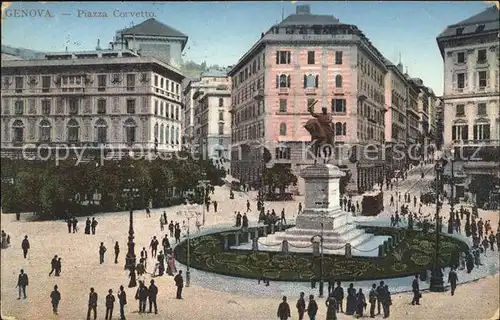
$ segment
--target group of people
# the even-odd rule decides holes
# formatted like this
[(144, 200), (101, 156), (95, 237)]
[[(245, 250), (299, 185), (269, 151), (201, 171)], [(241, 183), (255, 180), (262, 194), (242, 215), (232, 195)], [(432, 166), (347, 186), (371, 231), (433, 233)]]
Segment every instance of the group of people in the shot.
[(10, 245), (10, 235), (9, 235), (3, 230), (1, 230), (1, 249), (5, 249), (9, 247)]
[(92, 216), (92, 220), (89, 220), (91, 219), (87, 217), (86, 221), (85, 230), (85, 234), (90, 234), (95, 235), (96, 229), (96, 228), (98, 224), (97, 220), (93, 217)]

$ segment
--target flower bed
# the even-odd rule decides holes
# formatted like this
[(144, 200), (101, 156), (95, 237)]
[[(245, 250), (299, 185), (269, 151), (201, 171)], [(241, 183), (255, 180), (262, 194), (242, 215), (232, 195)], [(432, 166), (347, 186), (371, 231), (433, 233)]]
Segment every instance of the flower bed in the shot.
[[(197, 269), (231, 276), (256, 279), (263, 276), (272, 280), (285, 281), (308, 281), (319, 277), (321, 259), (309, 253), (287, 253), (262, 251), (224, 250), (226, 239), (230, 247), (236, 240), (237, 230), (229, 230), (224, 232), (205, 235), (191, 239), (191, 267)], [(435, 234), (412, 230), (405, 230), (383, 227), (363, 227), (367, 232), (377, 235), (386, 235), (401, 239), (389, 252), (385, 257), (355, 257), (347, 258), (342, 255), (324, 255), (324, 278), (346, 281), (355, 281), (402, 277), (421, 273), (432, 268), (434, 253), (434, 244)], [(439, 258), (439, 264), (443, 267), (456, 264), (456, 260), (459, 252), (468, 250), (468, 245), (456, 239), (442, 234), (440, 241), (441, 246)], [(186, 264), (187, 252), (187, 241), (184, 241), (175, 248), (176, 257), (181, 263)], [(238, 236), (241, 242), (248, 239), (248, 235), (239, 232)], [(252, 238), (256, 228), (250, 228), (250, 234)], [(263, 228), (259, 226), (259, 236), (263, 235)]]

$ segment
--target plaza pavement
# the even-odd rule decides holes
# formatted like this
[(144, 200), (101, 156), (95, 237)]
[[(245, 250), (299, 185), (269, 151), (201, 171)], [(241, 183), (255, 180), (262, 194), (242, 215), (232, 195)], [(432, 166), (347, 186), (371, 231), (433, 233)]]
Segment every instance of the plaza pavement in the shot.
[[(95, 215), (99, 222), (96, 235), (83, 235), (84, 219), (79, 220), (79, 234), (68, 234), (66, 224), (62, 221), (27, 222), (24, 217), (18, 223), (13, 215), (2, 214), (2, 229), (11, 235), (12, 246), (5, 250), (1, 250), (1, 286), (2, 318), (12, 317), (16, 319), (85, 319), (89, 289), (92, 285), (99, 295), (98, 310), (98, 319), (104, 319), (104, 299), (110, 287), (116, 295), (119, 285), (128, 285), (128, 273), (123, 269), (128, 231), (128, 212), (118, 212)], [(135, 288), (127, 289), (127, 319), (147, 319), (204, 320), (221, 319), (230, 320), (251, 319), (260, 320), (275, 319), (276, 310), (283, 293), (288, 295), (292, 311), (292, 319), (298, 319), (294, 305), (299, 292), (283, 290), (272, 281), (270, 287), (258, 286), (254, 280), (252, 287), (259, 288), (259, 292), (235, 292), (226, 288), (235, 283), (226, 283), (220, 279), (218, 286), (206, 286), (207, 281), (217, 282), (217, 276), (212, 276), (212, 280), (200, 281), (204, 274), (192, 268), (192, 286), (183, 290), (184, 300), (176, 300), (173, 277), (166, 276), (155, 278), (159, 291), (158, 302), (160, 314), (143, 316), (137, 314), (138, 304), (134, 299)], [(411, 293), (394, 294), (390, 319), (458, 319), (471, 320), (490, 319), (498, 309), (499, 278), (497, 274), (477, 281), (459, 286), (453, 298), (447, 293), (423, 293), (422, 306), (410, 306)], [(256, 222), (255, 193), (236, 193), (235, 200), (228, 200), (229, 191), (225, 188), (216, 188), (216, 193), (211, 197), (219, 202), (219, 212), (215, 215), (211, 210), (207, 215), (207, 226), (234, 223), (234, 211), (245, 211), (246, 198), (251, 200), (253, 212), (249, 213), (250, 221)], [(144, 211), (136, 211), (134, 217), (137, 255), (142, 247), (148, 247), (151, 238), (154, 234), (161, 240), (165, 232), (160, 232), (159, 215), (164, 209), (152, 210), (151, 218), (146, 218)], [(18, 301), (16, 285), (18, 273), (22, 267), (29, 276), (28, 299)], [(296, 213), (298, 201), (303, 201), (303, 197), (297, 197), (295, 202), (268, 203), (269, 209), (274, 208), (278, 214), (284, 206), (289, 219)], [(58, 317), (52, 314), (49, 296), (54, 284), (58, 284), (62, 297)], [(60, 277), (49, 277), (50, 261), (55, 253), (62, 257), (62, 272)], [(31, 247), (28, 259), (23, 259), (20, 246), (22, 238), (25, 234), (29, 236)], [(498, 222), (498, 213), (479, 210), (480, 215), (490, 220), (494, 229)], [(104, 265), (99, 265), (98, 248), (102, 240), (108, 249)], [(165, 209), (169, 220), (178, 220), (181, 224), (184, 219), (176, 214), (179, 208), (173, 207)], [(119, 264), (113, 264), (113, 243), (119, 241), (121, 249)], [(325, 319), (324, 299), (318, 299), (319, 311), (317, 319)], [(119, 309), (115, 303), (114, 318), (118, 317)], [(152, 270), (153, 260), (149, 259), (148, 270)], [(339, 320), (353, 318), (340, 314)], [(383, 213), (381, 217), (386, 219), (391, 213)], [(305, 292), (318, 293), (304, 287)], [(369, 287), (363, 287), (366, 294)], [(193, 220), (191, 229), (195, 230)]]

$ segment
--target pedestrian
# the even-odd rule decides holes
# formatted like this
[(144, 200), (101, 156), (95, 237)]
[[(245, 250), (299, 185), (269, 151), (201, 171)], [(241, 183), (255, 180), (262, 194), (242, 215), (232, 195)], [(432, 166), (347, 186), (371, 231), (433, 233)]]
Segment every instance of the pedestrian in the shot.
[(343, 307), (344, 291), (342, 287), (341, 286), (341, 281), (337, 281), (337, 287), (333, 290), (333, 294), (335, 299), (337, 303), (337, 311), (343, 313)]
[(277, 317), (281, 320), (286, 320), (291, 317), (291, 314), (289, 305), (287, 302), (287, 297), (285, 296), (283, 296), (282, 301), (279, 305), (277, 312)]
[(246, 213), (247, 212), (251, 211), (251, 208), (249, 200), (247, 199), (246, 205), (247, 209)]
[(390, 314), (390, 306), (392, 305), (392, 301), (390, 292), (388, 288), (388, 285), (384, 285), (382, 293), (384, 295), (381, 297), (382, 301), (384, 316), (383, 318), (388, 318)]
[(159, 221), (160, 219), (160, 230), (163, 231), (164, 231), (164, 224), (163, 217), (160, 217)]
[(157, 314), (158, 313), (157, 304), (156, 300), (158, 292), (158, 289), (154, 283), (156, 282), (153, 280), (150, 281), (150, 286), (148, 291), (149, 305), (149, 312), (147, 313), (151, 313), (152, 312), (152, 308), (154, 305), (155, 314)]
[(286, 224), (285, 209), (283, 208), (281, 212), (281, 216), (280, 219), (282, 224)]
[(309, 320), (315, 320), (318, 309), (318, 307), (316, 302), (314, 299), (314, 295), (310, 295), (308, 305), (306, 311), (309, 317)]
[(99, 248), (99, 250), (100, 264), (104, 263), (104, 255), (107, 249), (106, 248), (103, 243), (102, 241)]
[(142, 250), (140, 253), (141, 261), (142, 259), (144, 263), (144, 267), (147, 268), (147, 260), (148, 254), (147, 256), (147, 251), (144, 246)]
[(151, 241), (150, 246), (151, 250), (151, 254), (152, 258), (155, 258), (157, 254), (157, 248), (159, 244), (158, 239), (157, 241), (156, 236), (154, 236)]
[(19, 288), (19, 292), (18, 299), (19, 301), (21, 298), (21, 291), (23, 294), (23, 298), (25, 299), (27, 298), (26, 291), (26, 287), (28, 286), (29, 282), (28, 276), (24, 271), (22, 268), (18, 277), (18, 280), (16, 288)]
[(166, 211), (163, 211), (163, 220), (165, 225), (169, 224), (168, 223), (167, 214), (166, 216)]
[(143, 281), (139, 281), (139, 286), (136, 292), (135, 299), (138, 300), (139, 300), (139, 312), (140, 314), (145, 312), (146, 307), (146, 303), (148, 295), (148, 289), (145, 285)]
[(71, 232), (72, 224), (72, 218), (67, 218), (66, 223), (67, 221), (68, 233), (73, 233)]
[(179, 226), (178, 225), (175, 229), (174, 233), (175, 237), (175, 242), (176, 244), (180, 243), (181, 230)]
[(369, 293), (370, 312), (370, 317), (373, 318), (375, 317), (375, 308), (378, 296), (376, 291), (377, 287), (375, 283), (373, 285), (372, 283), (372, 288)]
[(124, 310), (124, 306), (127, 304), (126, 293), (124, 290), (124, 288), (122, 284), (119, 289), (119, 291), (117, 295), (119, 301), (120, 309), (120, 320), (125, 320)]
[(151, 217), (151, 215), (149, 207), (146, 207), (145, 212), (146, 210), (146, 217)]
[(182, 270), (179, 270), (178, 274), (174, 277), (175, 284), (177, 288), (176, 297), (178, 299), (182, 299), (182, 291), (184, 284), (182, 274)]
[(58, 290), (58, 286), (56, 285), (54, 285), (54, 289), (51, 293), (50, 295), (53, 312), (54, 314), (58, 315), (58, 306), (61, 299), (61, 295), (59, 291)]
[(72, 223), (73, 229), (73, 233), (76, 233), (78, 230), (77, 223), (78, 225), (78, 221), (75, 216), (74, 218), (73, 216)]
[(352, 282), (349, 286), (349, 287), (347, 290), (347, 302), (345, 315), (353, 315), (356, 310), (356, 292), (354, 288), (353, 289), (353, 284)]
[(493, 231), (491, 231), (489, 237), (488, 237), (490, 245), (490, 250), (493, 251), (494, 251), (495, 235), (494, 236)]
[(419, 282), (418, 275), (415, 275), (415, 277), (412, 283), (412, 287), (413, 297), (411, 304), (414, 305), (420, 305), (419, 300), (421, 296), (421, 294), (419, 290)]
[(489, 239), (488, 241), (487, 237), (484, 237), (481, 243), (483, 247), (485, 256), (486, 256), (486, 253), (489, 246)]
[(26, 236), (25, 234), (24, 240), (23, 238), (22, 244), (21, 246), (23, 251), (23, 255), (26, 260), (28, 252), (29, 248), (30, 250), (30, 245), (27, 234)]
[(85, 227), (84, 233), (86, 234), (90, 234), (91, 230), (91, 223), (90, 218), (87, 217)]
[(457, 285), (458, 279), (458, 277), (454, 267), (452, 267), (449, 273), (448, 278), (448, 283), (450, 283), (451, 291), (451, 295), (453, 296)]
[(90, 290), (88, 304), (87, 320), (90, 320), (90, 315), (92, 310), (94, 315), (93, 319), (96, 320), (97, 318), (97, 308), (98, 294), (95, 292), (93, 287), (91, 287)]
[(108, 320), (108, 319), (111, 320), (115, 301), (115, 298), (113, 294), (112, 293), (112, 289), (110, 289), (108, 290), (108, 294), (106, 297), (106, 310), (105, 319)]
[(383, 305), (384, 287), (384, 281), (380, 281), (379, 285), (376, 289), (377, 297), (377, 314), (379, 315), (381, 312), (381, 305)]
[(98, 224), (97, 220), (93, 217), (92, 219), (91, 226), (92, 234), (95, 235), (96, 229), (96, 228)]
[(162, 245), (164, 250), (162, 250), (166, 253), (169, 248), (171, 247), (169, 242), (167, 234), (165, 234), (165, 236), (162, 240)]
[(298, 300), (296, 304), (297, 312), (298, 310), (299, 320), (303, 320), (304, 315), (306, 307), (304, 297), (304, 292), (300, 292), (300, 295)]
[(333, 294), (330, 294), (328, 298), (326, 299), (325, 304), (327, 308), (326, 320), (337, 320), (337, 314), (336, 316), (337, 306), (337, 302), (333, 296)]
[(361, 288), (360, 288), (356, 296), (357, 302), (357, 311), (356, 311), (358, 319), (363, 317), (363, 312), (366, 308), (367, 305), (364, 294), (363, 293)]
[(170, 233), (170, 237), (174, 237), (174, 225), (173, 221), (171, 221), (168, 227)]
[(49, 276), (51, 276), (51, 275), (56, 269), (58, 257), (56, 254), (53, 259), (51, 261), (51, 271), (49, 272)]
[(59, 257), (55, 264), (55, 276), (60, 276), (61, 271), (62, 267), (62, 261), (60, 260), (63, 260)]
[(217, 201), (213, 201), (214, 212), (216, 213), (217, 211), (218, 205)]
[(298, 207), (298, 215), (302, 213), (303, 207), (302, 209), (302, 204), (303, 203), (299, 202)]
[(114, 263), (117, 264), (118, 262), (118, 258), (120, 250), (119, 244), (117, 240), (115, 243), (114, 250), (115, 255), (115, 259)]

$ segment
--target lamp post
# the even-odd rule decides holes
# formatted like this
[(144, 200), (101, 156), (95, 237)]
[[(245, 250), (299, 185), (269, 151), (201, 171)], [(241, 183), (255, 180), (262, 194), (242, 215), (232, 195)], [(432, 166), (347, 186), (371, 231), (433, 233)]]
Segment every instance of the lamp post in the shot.
[(210, 180), (200, 180), (199, 183), (201, 185), (202, 189), (202, 225), (205, 225), (206, 221), (205, 204), (206, 206), (206, 187)]
[[(324, 210), (321, 214), (322, 220), (320, 225), (321, 227), (321, 232), (319, 235), (315, 235), (313, 238), (319, 237), (320, 241), (320, 270), (319, 291), (319, 297), (323, 297), (324, 287), (324, 247), (324, 217), (325, 213)], [(329, 203), (328, 201), (324, 201), (320, 202), (315, 202), (315, 204), (322, 207), (323, 208), (328, 207)]]
[(453, 233), (454, 215), (454, 208), (455, 194), (454, 171), (455, 151), (453, 147), (450, 152), (451, 152), (451, 178), (450, 185), (451, 189), (450, 196), (450, 216), (448, 222), (448, 233), (451, 234)]
[(188, 222), (187, 223), (187, 255), (186, 276), (186, 287), (190, 287), (190, 221), (194, 216), (193, 212), (192, 212), (190, 207), (188, 207), (184, 214)]
[(441, 203), (440, 198), (442, 190), (442, 177), (444, 165), (446, 160), (442, 158), (437, 160), (435, 165), (436, 179), (436, 203), (435, 222), (436, 220), (435, 233), (436, 236), (435, 241), (435, 251), (432, 274), (430, 281), (430, 286), (429, 290), (433, 292), (445, 292), (442, 269), (439, 266), (439, 255), (440, 237), (439, 233), (441, 228), (439, 220), (439, 214)]
[(129, 226), (128, 247), (128, 251), (126, 257), (125, 269), (128, 269), (130, 272), (129, 277), (130, 275), (130, 281), (128, 286), (129, 288), (137, 286), (136, 279), (135, 266), (136, 262), (135, 247), (134, 239), (133, 216), (133, 193), (135, 189), (133, 189), (133, 185), (134, 179), (132, 178), (128, 180), (129, 186), (128, 192), (129, 202)]

